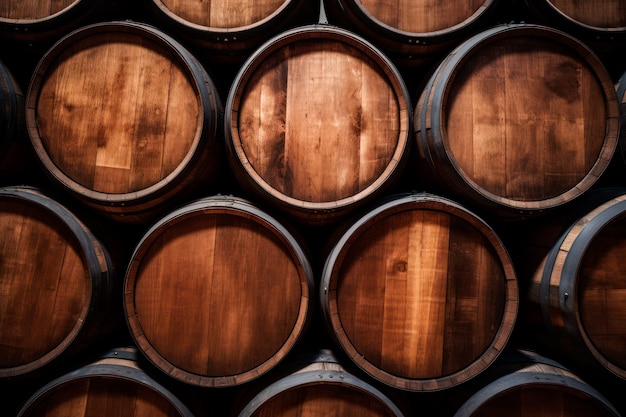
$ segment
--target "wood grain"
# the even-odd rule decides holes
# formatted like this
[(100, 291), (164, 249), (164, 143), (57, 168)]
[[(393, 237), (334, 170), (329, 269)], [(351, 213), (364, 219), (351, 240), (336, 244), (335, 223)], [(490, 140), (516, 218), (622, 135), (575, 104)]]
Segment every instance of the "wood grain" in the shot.
[(581, 2), (573, 0), (545, 0), (560, 12), (577, 22), (587, 25), (602, 28), (622, 28), (626, 27), (626, 3), (620, 0), (600, 0), (592, 2)]
[(544, 26), (514, 24), (495, 26), (467, 39), (445, 58), (433, 74), (420, 95), (415, 111), (415, 129), (419, 153), (425, 162), (421, 173), (427, 182), (447, 187), (455, 194), (501, 218), (515, 218), (550, 210), (571, 201), (593, 186), (607, 168), (617, 147), (619, 127), (619, 108), (612, 79), (600, 60), (587, 46), (564, 32)]
[(189, 151), (197, 135), (198, 125), (199, 105), (194, 86), (184, 69), (165, 46), (134, 33), (110, 32), (96, 34), (77, 41), (58, 56), (42, 83), (38, 97), (36, 111), (40, 137), (53, 163), (66, 175), (83, 186), (103, 193), (128, 193), (146, 188), (157, 183), (175, 170)]
[(542, 200), (557, 196), (569, 190), (584, 178), (598, 158), (604, 142), (607, 112), (604, 102), (604, 93), (592, 68), (570, 51), (556, 42), (517, 38), (488, 44), (465, 62), (449, 93), (449, 101), (445, 116), (445, 129), (449, 147), (460, 169), (480, 187), (493, 194), (507, 198), (522, 201)]
[(106, 377), (101, 376), (79, 379), (65, 384), (58, 390), (48, 395), (45, 400), (25, 412), (22, 416), (59, 417), (80, 417), (92, 415), (105, 415), (113, 417), (129, 416), (134, 417), (177, 417), (181, 415), (166, 399), (156, 391), (137, 382), (113, 377)]
[(79, 329), (86, 316), (91, 296), (91, 287), (89, 269), (82, 259), (81, 250), (70, 230), (58, 219), (40, 206), (3, 198), (0, 202), (0, 305), (0, 367), (11, 368), (36, 362), (65, 343), (65, 339)]
[(441, 2), (436, 0), (421, 0), (417, 1), (405, 0), (386, 0), (382, 1), (372, 0), (359, 0), (355, 2), (361, 5), (372, 17), (387, 25), (402, 31), (419, 34), (446, 30), (471, 18), (487, 2), (483, 0)]
[(126, 278), (126, 306), (134, 336), (142, 349), (167, 372), (178, 378), (197, 385), (208, 386), (223, 384), (234, 385), (256, 377), (275, 365), (295, 343), (305, 326), (309, 304), (310, 278), (288, 241), (266, 223), (250, 215), (226, 208), (213, 210), (209, 207), (205, 213), (190, 211), (171, 225), (167, 224), (155, 230), (141, 245), (139, 254), (134, 257)]
[(510, 335), (517, 311), (517, 286), (511, 262), (495, 234), (472, 214), (456, 204), (432, 195), (410, 195), (393, 198), (363, 216), (341, 237), (328, 255), (322, 275), (322, 310), (330, 331), (347, 354), (368, 374), (388, 384), (408, 391), (425, 391), (447, 388), (481, 372), (486, 364), (495, 360)]
[(346, 256), (340, 274), (337, 297), (338, 311), (347, 336), (359, 352), (371, 362), (391, 373), (402, 377), (423, 379), (441, 377), (461, 370), (484, 352), (492, 341), (503, 317), (505, 293), (503, 271), (493, 250), (478, 231), (445, 213), (416, 210), (392, 216), (374, 225), (355, 242)]
[(579, 310), (581, 324), (594, 345), (606, 358), (617, 366), (626, 370), (626, 311), (624, 307), (626, 300), (626, 276), (623, 272), (623, 260), (626, 253), (626, 220), (624, 214), (614, 220), (597, 236), (592, 240), (581, 262), (578, 288), (580, 292), (578, 296)]
[(407, 161), (411, 107), (410, 99), (400, 75), (392, 64), (376, 49), (361, 38), (349, 32), (329, 26), (306, 26), (286, 32), (275, 38), (253, 55), (233, 83), (227, 104), (227, 145), (232, 169), (243, 187), (291, 214), (311, 223), (333, 220), (378, 195), (395, 181), (400, 168)]
[(398, 143), (400, 110), (398, 100), (385, 76), (365, 54), (343, 43), (329, 40), (303, 40), (289, 47), (282, 48), (270, 56), (255, 72), (243, 93), (239, 118), (239, 137), (244, 151), (253, 169), (277, 191), (300, 200), (312, 202), (327, 202), (352, 196), (373, 183), (389, 163)]
[(237, 28), (252, 25), (269, 17), (290, 0), (262, 0), (258, 1), (248, 0), (211, 0), (207, 1), (197, 0), (153, 0), (156, 4), (160, 4), (173, 14), (194, 24), (212, 28)]
[(8, 19), (33, 20), (45, 18), (49, 17), (64, 10), (81, 1), (82, 0), (4, 0), (0, 5), (0, 17)]

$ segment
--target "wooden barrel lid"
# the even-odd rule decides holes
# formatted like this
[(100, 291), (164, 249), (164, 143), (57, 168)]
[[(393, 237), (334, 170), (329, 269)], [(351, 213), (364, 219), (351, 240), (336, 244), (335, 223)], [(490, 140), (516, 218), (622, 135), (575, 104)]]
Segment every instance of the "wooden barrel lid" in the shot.
[(68, 191), (97, 209), (112, 215), (141, 213), (166, 202), (195, 183), (206, 180), (216, 168), (219, 157), (217, 137), (221, 124), (219, 98), (210, 79), (199, 63), (178, 43), (155, 28), (133, 22), (110, 22), (85, 27), (65, 37), (49, 50), (41, 60), (32, 79), (27, 98), (27, 121), (29, 134), (37, 155), (50, 175)]
[(130, 263), (125, 282), (125, 311), (131, 332), (141, 351), (159, 368), (174, 378), (199, 386), (230, 386), (240, 384), (260, 376), (280, 362), (298, 340), (308, 323), (313, 281), (311, 268), (302, 250), (291, 234), (275, 220), (251, 204), (237, 198), (213, 197), (190, 204), (166, 216), (148, 231), (137, 247)]
[(332, 249), (324, 267), (320, 290), (323, 313), (329, 327), (341, 346), (357, 365), (374, 377), (397, 388), (414, 391), (432, 391), (451, 387), (480, 373), (497, 357), (511, 335), (517, 314), (518, 290), (513, 266), (505, 249), (491, 228), (467, 210), (448, 200), (425, 193), (396, 197), (372, 210), (355, 222)]
[(540, 284), (538, 293), (531, 293), (532, 300), (541, 304), (544, 321), (554, 337), (566, 337), (588, 351), (599, 364), (621, 378), (626, 380), (626, 313), (624, 306), (626, 299), (626, 275), (623, 270), (623, 261), (626, 251), (626, 194), (622, 194), (598, 206), (575, 221), (554, 245), (548, 257), (533, 279)]
[(454, 42), (461, 41), (483, 24), (496, 4), (498, 0), (443, 1), (431, 0), (400, 0), (391, 4), (373, 0), (332, 0), (330, 5), (331, 15), (334, 2), (339, 5), (341, 14), (349, 19), (371, 41), (391, 51), (405, 55), (431, 53), (438, 51)]
[(301, 417), (326, 416), (347, 416), (370, 417), (378, 416), (391, 417), (402, 417), (403, 413), (387, 396), (373, 386), (347, 371), (334, 357), (331, 352), (322, 352), (317, 359), (286, 376), (270, 384), (263, 389), (245, 405), (238, 415), (240, 417), (284, 417), (297, 415)]
[(30, 374), (59, 359), (74, 349), (91, 334), (104, 330), (95, 328), (108, 312), (105, 307), (110, 301), (113, 275), (113, 271), (104, 249), (84, 226), (65, 208), (38, 191), (28, 188), (5, 187), (0, 190), (0, 287), (0, 379)]
[(0, 6), (0, 27), (9, 39), (20, 41), (38, 41), (51, 40), (56, 36), (76, 26), (89, 15), (98, 9), (100, 5), (104, 4), (103, 0), (4, 0)]
[(589, 189), (605, 170), (616, 148), (619, 128), (619, 110), (613, 82), (599, 59), (582, 43), (562, 32), (535, 25), (504, 25), (482, 32), (463, 43), (439, 67), (422, 93), (415, 115), (415, 126), (420, 154), (435, 175), (458, 195), (496, 214), (511, 215), (536, 213), (569, 202)]
[(394, 180), (408, 148), (411, 110), (410, 98), (400, 76), (390, 62), (370, 44), (350, 32), (328, 26), (307, 26), (288, 31), (271, 40), (248, 60), (233, 83), (227, 103), (226, 124), (227, 145), (233, 170), (242, 184), (253, 192), (294, 216), (311, 222), (324, 221), (340, 215), (378, 194)]
[(541, 13), (545, 18), (546, 23), (558, 27), (562, 27), (577, 34), (592, 34), (604, 40), (611, 40), (615, 37), (624, 37), (626, 33), (626, 4), (619, 0), (597, 0), (592, 3), (573, 0), (526, 0), (533, 8)]
[(75, 417), (86, 417), (92, 415), (98, 415), (110, 417), (142, 416), (165, 417), (194, 417), (191, 412), (184, 403), (165, 387), (155, 380), (137, 364), (135, 349), (123, 348), (111, 352), (100, 360), (77, 369), (53, 380), (41, 388), (29, 398), (20, 411), (18, 417), (54, 416)]
[(609, 401), (598, 391), (569, 370), (556, 362), (538, 355), (532, 352), (520, 351), (521, 355), (527, 355), (526, 362), (500, 364), (493, 368), (500, 373), (499, 367), (513, 369), (508, 373), (504, 373), (479, 389), (459, 408), (453, 417), (497, 417), (510, 414), (522, 417), (546, 416), (563, 417), (619, 417), (619, 413)]
[(150, 5), (165, 26), (170, 27), (190, 41), (206, 48), (207, 52), (215, 52), (225, 54), (243, 54), (254, 49), (278, 32), (301, 13), (305, 13), (308, 0), (267, 0), (263, 1), (245, 0), (216, 0), (197, 2), (178, 0), (150, 0)]

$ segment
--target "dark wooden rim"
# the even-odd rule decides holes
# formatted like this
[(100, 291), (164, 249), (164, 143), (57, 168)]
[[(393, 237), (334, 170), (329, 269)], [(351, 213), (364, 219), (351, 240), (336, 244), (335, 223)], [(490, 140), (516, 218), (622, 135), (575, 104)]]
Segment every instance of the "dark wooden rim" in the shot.
[[(314, 281), (312, 268), (303, 250), (292, 234), (275, 219), (243, 198), (215, 196), (195, 201), (166, 215), (148, 230), (137, 245), (129, 263), (124, 282), (124, 310), (127, 324), (132, 336), (142, 353), (156, 366), (169, 375), (183, 382), (204, 387), (222, 387), (239, 385), (259, 377), (274, 367), (285, 357), (300, 338), (308, 324), (312, 313)], [(154, 241), (169, 228), (181, 221), (197, 216), (223, 214), (242, 217), (262, 225), (279, 239), (296, 264), (301, 282), (301, 301), (297, 319), (294, 324), (294, 330), (278, 351), (258, 366), (248, 371), (235, 375), (209, 376), (192, 373), (175, 366), (157, 351), (143, 333), (142, 326), (135, 309), (135, 292), (136, 278), (141, 266), (142, 261)]]
[[(167, 400), (170, 405), (178, 412), (181, 417), (193, 417), (193, 415), (185, 405), (181, 401), (166, 388), (140, 369), (119, 363), (114, 363), (103, 364), (93, 363), (70, 372), (59, 377), (48, 383), (34, 393), (22, 407), (18, 414), (18, 417), (30, 415), (30, 411), (52, 394), (57, 391), (61, 390), (68, 384), (81, 380), (88, 380), (93, 378), (126, 381), (145, 387), (155, 392)], [(132, 354), (123, 350), (118, 350), (106, 355), (104, 358), (114, 358), (120, 360), (126, 361), (130, 364), (135, 362)]]
[(617, 218), (626, 213), (626, 193), (600, 205), (573, 223), (554, 245), (548, 256), (542, 275), (540, 290), (541, 309), (544, 322), (551, 333), (555, 334), (556, 330), (552, 322), (550, 311), (550, 291), (551, 281), (559, 283), (559, 296), (558, 307), (564, 320), (565, 332), (575, 340), (580, 340), (595, 359), (605, 368), (622, 379), (626, 379), (626, 371), (613, 363), (598, 350), (589, 336), (581, 320), (579, 312), (579, 271), (585, 254), (590, 245), (597, 236)]
[[(321, 308), (327, 327), (345, 352), (362, 370), (382, 382), (394, 387), (409, 391), (435, 391), (449, 388), (470, 379), (485, 370), (500, 354), (505, 347), (511, 335), (516, 321), (519, 299), (517, 280), (513, 265), (506, 249), (494, 230), (481, 219), (462, 206), (448, 199), (425, 193), (395, 197), (373, 209), (353, 223), (339, 239), (326, 259), (319, 288)], [(481, 356), (475, 359), (470, 365), (452, 374), (435, 378), (423, 379), (400, 377), (381, 369), (374, 365), (355, 348), (345, 333), (338, 313), (337, 296), (338, 274), (349, 248), (370, 225), (392, 215), (415, 209), (426, 209), (439, 210), (460, 218), (475, 227), (489, 242), (500, 260), (505, 276), (505, 289), (506, 297), (501, 322), (492, 342)]]
[[(26, 104), (26, 123), (31, 142), (40, 161), (46, 169), (47, 173), (74, 195), (97, 205), (121, 207), (139, 205), (162, 195), (168, 195), (181, 187), (181, 183), (188, 182), (192, 179), (190, 174), (201, 168), (201, 157), (204, 153), (197, 151), (207, 147), (214, 151), (221, 120), (220, 116), (221, 106), (216, 90), (209, 76), (196, 59), (185, 48), (172, 38), (158, 29), (144, 24), (126, 21), (98, 23), (81, 28), (67, 35), (57, 42), (42, 58), (36, 68), (28, 89)], [(153, 41), (167, 49), (177, 59), (195, 90), (198, 101), (199, 113), (195, 138), (186, 156), (175, 170), (157, 183), (138, 191), (120, 194), (99, 192), (79, 184), (60, 170), (49, 157), (38, 131), (37, 120), (37, 104), (41, 87), (51, 66), (55, 63), (57, 58), (69, 45), (88, 37), (108, 32), (131, 33)]]
[(34, 189), (25, 187), (2, 187), (0, 191), (0, 199), (15, 200), (40, 208), (59, 221), (65, 228), (67, 232), (67, 238), (73, 241), (80, 250), (80, 255), (84, 265), (89, 270), (85, 271), (86, 296), (78, 319), (72, 329), (58, 346), (48, 352), (39, 359), (25, 364), (9, 368), (0, 368), (0, 378), (26, 374), (39, 369), (61, 356), (76, 341), (84, 334), (90, 331), (89, 326), (92, 317), (102, 305), (110, 301), (111, 282), (114, 278), (112, 265), (108, 255), (87, 229), (75, 216), (59, 203), (51, 199)]
[[(300, 27), (284, 32), (265, 43), (246, 61), (233, 82), (226, 104), (225, 115), (225, 135), (229, 160), (236, 176), (243, 183), (253, 182), (262, 197), (284, 208), (307, 214), (329, 213), (346, 208), (372, 197), (380, 188), (394, 177), (405, 159), (410, 142), (410, 134), (412, 111), (410, 96), (401, 76), (392, 62), (374, 46), (364, 39), (350, 32), (333, 26), (323, 25), (312, 25)], [(311, 39), (332, 40), (344, 43), (364, 53), (376, 63), (386, 76), (398, 99), (400, 122), (398, 144), (388, 165), (378, 178), (369, 186), (352, 196), (329, 202), (312, 202), (300, 200), (281, 193), (266, 182), (251, 166), (242, 147), (238, 131), (238, 115), (243, 91), (253, 73), (268, 56), (280, 48), (303, 40), (310, 41)]]
[(371, 385), (351, 374), (347, 372), (332, 370), (320, 370), (316, 371), (309, 371), (293, 374), (283, 378), (266, 387), (247, 403), (243, 410), (239, 413), (238, 417), (251, 417), (257, 410), (274, 397), (288, 391), (315, 385), (336, 386), (344, 386), (376, 399), (396, 417), (403, 417), (404, 415), (392, 401), (380, 391)]
[[(468, 195), (483, 205), (495, 210), (508, 211), (512, 213), (527, 214), (549, 209), (559, 206), (576, 198), (589, 189), (607, 168), (617, 147), (620, 111), (614, 85), (602, 62), (589, 47), (566, 33), (545, 26), (526, 24), (510, 24), (497, 26), (482, 32), (467, 40), (457, 48), (442, 62), (429, 81), (418, 104), (414, 118), (417, 143), (422, 157), (428, 157), (429, 163), (451, 188), (463, 195)], [(521, 201), (496, 195), (484, 189), (477, 184), (461, 170), (447, 143), (443, 110), (450, 94), (451, 87), (460, 69), (474, 53), (493, 42), (515, 36), (536, 37), (554, 40), (576, 52), (592, 69), (604, 93), (607, 114), (605, 140), (598, 158), (585, 177), (577, 184), (558, 196), (541, 200)], [(447, 161), (448, 163), (433, 162), (429, 155), (434, 155), (436, 161)]]

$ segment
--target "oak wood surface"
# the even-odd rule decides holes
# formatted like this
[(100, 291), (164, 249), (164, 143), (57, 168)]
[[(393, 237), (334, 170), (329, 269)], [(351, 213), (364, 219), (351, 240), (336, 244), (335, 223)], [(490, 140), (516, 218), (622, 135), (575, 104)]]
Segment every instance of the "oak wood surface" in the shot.
[(420, 96), (415, 111), (415, 127), (419, 152), (424, 160), (427, 180), (450, 187), (455, 193), (499, 216), (511, 217), (553, 208), (570, 201), (592, 186), (606, 169), (616, 149), (619, 127), (619, 108), (612, 80), (602, 63), (584, 44), (563, 32), (542, 26), (515, 24), (493, 27), (468, 39), (446, 58), (433, 74)]
[(194, 85), (178, 60), (167, 47), (136, 33), (121, 32), (94, 33), (63, 50), (50, 67), (41, 84), (37, 98), (36, 113), (40, 139), (50, 158), (63, 173), (84, 187), (105, 193), (128, 193), (146, 188), (157, 183), (173, 172), (181, 163), (192, 147), (198, 131), (199, 104)]
[(626, 214), (617, 219), (613, 220), (601, 233), (592, 240), (581, 262), (581, 270), (579, 278), (579, 308), (582, 325), (596, 348), (607, 358), (617, 366), (626, 370), (626, 275), (623, 270), (623, 261), (626, 254)]
[(483, 0), (442, 2), (435, 0), (422, 0), (418, 1), (404, 0), (387, 0), (383, 1), (371, 0), (354, 0), (359, 4), (373, 17), (383, 23), (399, 30), (418, 34), (431, 32), (444, 31), (469, 19), (487, 2)]
[(306, 324), (311, 279), (289, 240), (265, 221), (248, 214), (229, 209), (226, 202), (224, 208), (210, 209), (200, 213), (191, 211), (169, 224), (162, 225), (144, 239), (131, 262), (125, 285), (126, 310), (134, 337), (142, 350), (166, 372), (179, 379), (202, 386), (235, 385), (256, 377), (275, 365), (295, 343)]
[(540, 335), (540, 342), (565, 351), (575, 362), (583, 364), (592, 369), (602, 367), (623, 378), (626, 374), (626, 366), (623, 358), (626, 335), (624, 323), (625, 278), (620, 265), (626, 250), (626, 244), (623, 240), (625, 200), (624, 194), (618, 194), (614, 197), (593, 205), (569, 223), (561, 224), (563, 231), (555, 238), (541, 238), (541, 234), (537, 235), (538, 244), (533, 246), (526, 259), (535, 266), (526, 273), (530, 285), (528, 293), (528, 313), (524, 320), (529, 323), (535, 322), (545, 330)]
[(43, 386), (27, 400), (18, 416), (23, 417), (82, 417), (100, 415), (115, 417), (191, 417), (192, 413), (182, 401), (145, 371), (144, 365), (137, 361), (137, 353), (135, 348), (120, 348), (105, 354), (101, 358), (60, 376)]
[(571, 19), (586, 25), (601, 28), (622, 28), (626, 27), (626, 3), (620, 0), (600, 0), (592, 2), (582, 2), (574, 0), (545, 0), (559, 11)]
[(67, 337), (76, 332), (86, 315), (91, 295), (90, 277), (75, 238), (64, 224), (42, 208), (20, 202), (3, 199), (0, 203), (0, 291), (0, 367), (11, 368), (35, 362), (61, 345)]
[(235, 82), (229, 97), (230, 136), (228, 143), (232, 151), (234, 171), (248, 188), (267, 196), (281, 204), (305, 210), (320, 210), (341, 207), (363, 200), (392, 181), (393, 174), (404, 158), (407, 141), (410, 102), (399, 77), (379, 53), (352, 35), (338, 30), (308, 27), (300, 31), (294, 30), (257, 53)]
[(173, 14), (194, 24), (212, 28), (237, 28), (255, 24), (269, 17), (290, 0), (263, 0), (259, 1), (247, 0), (211, 0), (207, 1), (195, 0), (153, 0), (155, 3), (160, 4)]
[(34, 20), (49, 17), (64, 10), (81, 1), (82, 0), (4, 0), (0, 5), (0, 17), (7, 19)]
[(484, 227), (463, 215), (460, 209), (428, 201), (413, 204), (401, 199), (360, 221), (356, 227), (342, 237), (329, 256), (323, 274), (323, 310), (330, 326), (344, 350), (365, 370), (375, 377), (399, 388), (418, 391), (443, 388), (479, 372), (481, 365), (493, 360), (510, 333), (517, 307), (517, 290), (511, 264), (501, 246)]
[(96, 377), (82, 379), (66, 384), (43, 401), (25, 412), (22, 416), (53, 417), (80, 417), (92, 415), (105, 415), (113, 417), (129, 416), (134, 417), (176, 417), (181, 415), (163, 396), (153, 390), (138, 383), (110, 377)]
[(456, 372), (466, 367), (486, 350), (492, 341), (503, 317), (505, 296), (504, 275), (499, 260), (486, 240), (476, 229), (445, 213), (415, 210), (390, 217), (375, 224), (352, 245), (343, 262), (337, 292), (338, 313), (347, 336), (361, 354), (380, 367), (395, 375), (420, 379), (435, 378)]

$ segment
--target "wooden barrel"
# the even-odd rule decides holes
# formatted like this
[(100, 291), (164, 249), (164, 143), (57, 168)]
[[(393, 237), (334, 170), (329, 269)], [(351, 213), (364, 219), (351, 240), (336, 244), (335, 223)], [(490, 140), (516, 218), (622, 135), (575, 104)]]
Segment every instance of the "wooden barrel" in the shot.
[(19, 412), (18, 417), (41, 417), (45, 416), (82, 417), (97, 415), (111, 417), (141, 416), (164, 417), (193, 417), (192, 413), (186, 405), (166, 387), (153, 378), (138, 364), (136, 349), (122, 348), (110, 352), (101, 359), (58, 377), (41, 388), (30, 397)]
[(0, 6), (0, 37), (19, 42), (50, 42), (54, 41), (64, 34), (70, 32), (96, 13), (102, 10), (106, 1), (100, 0), (3, 0)]
[(142, 353), (160, 369), (172, 377), (189, 384), (205, 387), (238, 385), (258, 377), (279, 363), (295, 344), (307, 326), (311, 311), (313, 278), (308, 260), (294, 237), (277, 221), (255, 206), (239, 198), (215, 196), (191, 203), (165, 216), (148, 231), (138, 244), (130, 262), (125, 281), (124, 308), (131, 333)]
[(0, 60), (0, 163), (3, 163), (8, 148), (11, 141), (17, 140), (25, 131), (24, 108), (24, 95), (20, 87), (9, 70), (4, 63)]
[(513, 415), (521, 417), (547, 416), (556, 417), (619, 417), (620, 413), (615, 408), (600, 392), (559, 363), (530, 351), (518, 351), (501, 356), (507, 360), (499, 363), (491, 370), (492, 380), (482, 385), (455, 413), (453, 417), (499, 417), (505, 415)]
[(525, 0), (531, 9), (548, 25), (557, 27), (569, 32), (578, 37), (598, 41), (609, 42), (615, 40), (626, 40), (626, 4), (620, 0), (597, 0), (593, 2), (582, 2), (575, 0)]
[(192, 190), (209, 182), (218, 168), (221, 155), (222, 106), (210, 77), (194, 57), (177, 42), (159, 30), (146, 25), (127, 21), (101, 23), (82, 28), (66, 36), (51, 48), (39, 62), (28, 91), (26, 115), (29, 136), (46, 173), (62, 188), (93, 208), (120, 221), (145, 222)]
[(232, 169), (242, 186), (295, 218), (313, 223), (335, 220), (384, 191), (397, 178), (409, 148), (411, 105), (403, 80), (391, 62), (372, 45), (352, 33), (335, 27), (321, 25), (302, 27), (285, 32), (269, 41), (246, 62), (234, 81), (227, 101), (226, 120), (227, 148)]
[(230, 56), (241, 61), (245, 60), (250, 53), (270, 38), (302, 18), (302, 15), (312, 15), (317, 2), (306, 0), (268, 0), (264, 1), (244, 0), (229, 1), (219, 0), (200, 2), (173, 0), (148, 0), (152, 11), (162, 24), (190, 42), (203, 47), (206, 52), (218, 57), (226, 58)]
[(514, 24), (495, 27), (472, 37), (462, 44), (441, 63), (422, 92), (414, 114), (416, 138), (426, 177), (434, 183), (444, 186), (467, 203), (503, 217), (517, 217), (535, 214), (570, 202), (590, 188), (604, 172), (616, 149), (619, 129), (619, 108), (613, 83), (602, 63), (591, 50), (579, 41), (560, 31), (536, 25)]
[(507, 251), (492, 229), (474, 214), (452, 201), (428, 194), (409, 194), (391, 198), (362, 216), (340, 237), (327, 258), (322, 274), (320, 289), (322, 311), (329, 330), (343, 349), (359, 367), (378, 380), (397, 388), (410, 391), (433, 391), (448, 388), (465, 381), (480, 373), (496, 359), (511, 335), (516, 319), (518, 303), (518, 289), (514, 270)]
[(478, 31), (483, 29), (497, 4), (497, 0), (448, 1), (444, 2), (433, 0), (402, 0), (391, 3), (384, 3), (374, 0), (325, 0), (330, 18), (334, 22), (345, 22), (373, 43), (387, 51), (395, 58), (417, 58), (424, 55), (431, 55), (444, 52)]
[(581, 367), (597, 370), (598, 365), (626, 381), (626, 279), (623, 262), (626, 252), (626, 188), (607, 190), (600, 190), (604, 201), (589, 207), (585, 203), (581, 214), (571, 221), (561, 213), (562, 222), (554, 221), (552, 227), (539, 226), (525, 238), (527, 249), (522, 249), (521, 257), (516, 256), (516, 262), (534, 267), (527, 272), (520, 268), (520, 280), (529, 281), (526, 308), (522, 317), (524, 324), (535, 331), (535, 337)]
[(336, 359), (331, 351), (322, 351), (314, 358), (291, 373), (266, 386), (244, 406), (237, 416), (242, 417), (285, 417), (289, 416), (308, 417), (318, 416), (339, 417), (400, 417), (404, 415), (394, 402), (378, 389), (346, 370)]
[(34, 375), (49, 365), (58, 364), (96, 338), (104, 335), (117, 323), (111, 307), (114, 303), (114, 271), (106, 250), (80, 221), (62, 205), (36, 190), (24, 187), (5, 187), (0, 189), (0, 286), (0, 378), (8, 378)]

